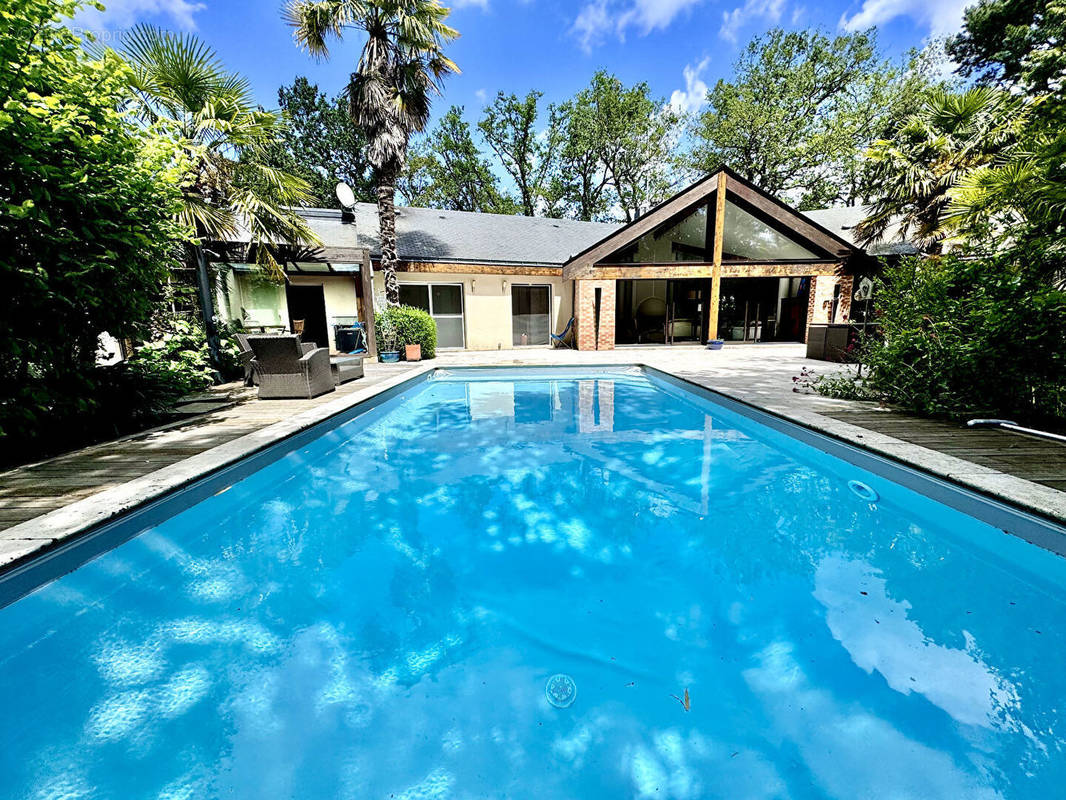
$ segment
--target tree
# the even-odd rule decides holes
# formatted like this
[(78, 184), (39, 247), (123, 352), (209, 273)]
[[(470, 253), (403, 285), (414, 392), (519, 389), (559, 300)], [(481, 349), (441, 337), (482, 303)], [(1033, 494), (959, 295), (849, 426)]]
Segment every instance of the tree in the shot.
[(881, 190), (856, 232), (863, 245), (879, 240), (890, 227), (898, 224), (900, 231), (924, 249), (937, 253), (951, 229), (945, 222), (945, 214), (951, 199), (951, 194), (968, 175), (1005, 157), (1017, 143), (1026, 123), (1028, 105), (1025, 99), (991, 87), (975, 87), (961, 94), (938, 90), (913, 114), (907, 118), (891, 139), (880, 140), (871, 147), (867, 155), (872, 165), (872, 177)]
[(473, 140), (469, 124), (463, 118), (463, 108), (453, 105), (426, 139), (413, 147), (407, 171), (399, 186), (399, 190), (409, 205), (474, 212), (510, 214), (518, 212), (517, 203), (499, 189), (499, 180)]
[(550, 215), (554, 210), (555, 204), (551, 192), (561, 144), (560, 110), (555, 106), (549, 104), (547, 126), (544, 131), (538, 130), (539, 111), (538, 104), (544, 93), (531, 90), (524, 98), (499, 92), (492, 104), (485, 108), (478, 125), (487, 143), (517, 186), (521, 213), (533, 217), (542, 206)]
[(305, 77), (297, 77), (291, 86), (282, 86), (277, 93), (284, 122), (279, 140), (266, 148), (262, 159), (268, 164), (296, 175), (308, 183), (311, 202), (322, 207), (336, 207), (338, 203), (335, 194), (336, 183), (343, 181), (350, 186), (358, 200), (374, 202), (373, 175), (366, 158), (367, 141), (349, 114), (347, 100), (342, 96), (330, 99)]
[(1066, 70), (1066, 6), (1051, 0), (983, 0), (965, 9), (963, 31), (948, 41), (948, 52), (959, 65), (962, 74), (975, 77), (981, 83), (995, 82), (1023, 87), (1035, 93), (1043, 93), (1059, 89)]
[(176, 34), (148, 26), (137, 26), (125, 36), (123, 52), (132, 68), (131, 88), (135, 98), (134, 107), (145, 123), (160, 128), (176, 139), (185, 155), (184, 170), (181, 181), (183, 203), (177, 218), (192, 237), (186, 250), (186, 263), (197, 274), (202, 316), (213, 363), (221, 363), (209, 272), (202, 244), (206, 240), (230, 241), (241, 230), (247, 231), (258, 262), (279, 280), (284, 275), (271, 250), (284, 243), (315, 243), (318, 239), (293, 208), (310, 199), (307, 182), (267, 163), (262, 157), (265, 148), (279, 142), (282, 130), (280, 116), (257, 108), (247, 80), (226, 70), (212, 49), (190, 34)]
[(697, 117), (692, 133), (695, 143), (686, 161), (690, 167), (702, 173), (724, 164), (772, 194), (790, 197), (802, 208), (863, 202), (873, 187), (862, 171), (861, 154), (869, 143), (886, 134), (932, 83), (927, 60), (912, 54), (906, 67), (899, 70), (878, 57), (874, 30), (830, 37), (816, 30), (789, 32), (776, 29), (752, 40), (736, 62), (734, 81), (720, 80), (708, 94), (709, 109)]
[(552, 195), (560, 198), (567, 208), (567, 215), (583, 221), (601, 220), (609, 217), (611, 208), (610, 178), (602, 159), (605, 130), (598, 119), (590, 91), (585, 88), (574, 99), (560, 106), (560, 115), (564, 121), (563, 144), (560, 155), (560, 167)]
[(63, 21), (77, 12), (77, 3), (48, 0), (8, 0), (0, 33), (0, 271), (6, 308), (0, 316), (0, 430), (8, 456), (28, 454), (19, 447), (51, 437), (70, 445), (102, 404), (102, 373), (96, 366), (99, 336), (106, 331), (118, 338), (136, 338), (145, 331), (173, 262), (174, 245), (183, 234), (173, 220), (182, 203), (178, 187), (181, 152), (157, 131), (132, 124), (123, 109), (131, 76), (129, 68), (113, 52), (92, 59)]
[(1014, 1), (984, 0), (966, 10), (964, 30), (947, 45), (965, 75), (976, 76), (980, 82), (1007, 86), (1014, 93), (1024, 92), (1032, 102), (1018, 136), (1019, 145), (987, 165), (982, 165), (960, 179), (944, 217), (952, 224), (963, 229), (982, 229), (1002, 232), (1001, 243), (1011, 247), (1028, 239), (1041, 239), (1060, 251), (1066, 212), (1066, 99), (1061, 87), (1066, 68), (1066, 6), (1041, 0)]
[(347, 90), (351, 115), (368, 140), (367, 156), (376, 173), (382, 267), (387, 303), (399, 304), (399, 285), (396, 275), (395, 193), (397, 181), (405, 166), (410, 135), (423, 130), (428, 122), (432, 93), (440, 93), (443, 78), (459, 69), (444, 55), (443, 46), (459, 36), (445, 21), (450, 12), (435, 0), (291, 0), (284, 14), (295, 29), (296, 42), (318, 58), (328, 56), (328, 40), (341, 37), (345, 29), (356, 28), (367, 35), (356, 70), (352, 74)]
[(578, 98), (578, 106), (586, 102), (591, 107), (600, 160), (625, 221), (630, 222), (668, 196), (672, 183), (673, 151), (676, 145), (675, 131), (679, 117), (667, 107), (664, 100), (652, 98), (647, 83), (640, 83), (628, 88), (615, 77), (601, 71), (595, 74), (590, 85)]

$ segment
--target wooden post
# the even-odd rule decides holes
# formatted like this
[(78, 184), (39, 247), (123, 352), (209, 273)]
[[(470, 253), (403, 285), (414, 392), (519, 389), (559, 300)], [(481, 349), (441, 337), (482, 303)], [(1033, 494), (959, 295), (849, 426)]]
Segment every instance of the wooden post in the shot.
[(367, 347), (367, 357), (377, 357), (376, 340), (374, 297), (371, 260), (368, 251), (364, 250), (362, 262), (360, 266), (360, 275), (363, 294), (363, 306), (365, 318)]
[(727, 177), (725, 172), (721, 171), (718, 175), (717, 182), (714, 225), (714, 236), (712, 258), (711, 290), (707, 336), (708, 340), (718, 338), (718, 323), (720, 299), (721, 266), (723, 253), (724, 223), (726, 203), (726, 187)]

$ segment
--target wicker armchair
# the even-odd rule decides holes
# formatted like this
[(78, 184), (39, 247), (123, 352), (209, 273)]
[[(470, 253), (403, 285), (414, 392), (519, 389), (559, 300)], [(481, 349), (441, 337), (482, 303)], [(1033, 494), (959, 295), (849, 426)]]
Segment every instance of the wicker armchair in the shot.
[(329, 351), (325, 348), (307, 350), (296, 335), (278, 336), (248, 336), (248, 343), (254, 354), (253, 367), (259, 379), (259, 399), (269, 399), (312, 398), (334, 390), (334, 381), (330, 365)]

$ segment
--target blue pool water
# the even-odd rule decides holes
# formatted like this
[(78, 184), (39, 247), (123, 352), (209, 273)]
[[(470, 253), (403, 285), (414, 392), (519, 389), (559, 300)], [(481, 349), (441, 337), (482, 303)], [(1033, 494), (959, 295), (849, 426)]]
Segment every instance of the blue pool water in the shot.
[[(511, 376), (425, 381), (0, 611), (0, 796), (22, 798), (578, 798), (1051, 798), (1066, 792), (1064, 620), (1066, 561), (676, 387), (637, 373)], [(560, 673), (575, 683), (554, 686), (566, 708), (549, 704), (546, 682)], [(847, 488), (856, 479), (880, 495), (873, 505)]]

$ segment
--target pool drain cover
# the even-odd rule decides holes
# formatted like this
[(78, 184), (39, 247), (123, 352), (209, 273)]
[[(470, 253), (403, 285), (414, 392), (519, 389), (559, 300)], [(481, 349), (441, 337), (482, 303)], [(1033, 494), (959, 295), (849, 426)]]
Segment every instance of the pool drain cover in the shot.
[(548, 679), (545, 689), (545, 693), (548, 700), (552, 705), (558, 708), (566, 708), (573, 704), (576, 698), (577, 689), (574, 681), (570, 676), (563, 674), (557, 674)]

